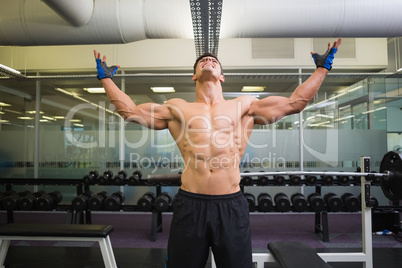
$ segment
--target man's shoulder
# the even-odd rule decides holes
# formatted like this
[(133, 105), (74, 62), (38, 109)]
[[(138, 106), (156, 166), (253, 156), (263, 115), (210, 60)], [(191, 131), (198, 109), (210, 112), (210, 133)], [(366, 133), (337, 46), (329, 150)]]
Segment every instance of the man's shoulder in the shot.
[(176, 105), (174, 106), (181, 105), (189, 103), (185, 100), (180, 98), (174, 98), (167, 100), (165, 103), (165, 104), (170, 105)]

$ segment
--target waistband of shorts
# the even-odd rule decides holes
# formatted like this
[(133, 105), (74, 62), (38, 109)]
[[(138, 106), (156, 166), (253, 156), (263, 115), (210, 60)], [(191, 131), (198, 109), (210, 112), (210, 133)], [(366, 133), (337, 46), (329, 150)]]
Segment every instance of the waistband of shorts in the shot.
[(211, 200), (215, 200), (213, 201), (220, 200), (226, 200), (235, 199), (241, 196), (243, 196), (243, 194), (241, 190), (235, 193), (222, 195), (210, 195), (194, 193), (183, 190), (180, 188), (179, 187), (178, 194), (189, 198), (200, 200), (207, 200), (205, 201)]

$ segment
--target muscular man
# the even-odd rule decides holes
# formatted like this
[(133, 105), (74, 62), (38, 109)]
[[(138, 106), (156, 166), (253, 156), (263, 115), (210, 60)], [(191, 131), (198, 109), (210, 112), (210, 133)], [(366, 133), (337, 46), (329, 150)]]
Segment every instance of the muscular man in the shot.
[(184, 160), (184, 169), (180, 179), (182, 183), (174, 203), (174, 212), (169, 239), (166, 266), (170, 268), (182, 268), (204, 267), (211, 247), (218, 267), (243, 268), (252, 267), (252, 255), (247, 202), (240, 190), (240, 160), (245, 151), (254, 124), (270, 124), (288, 115), (301, 112), (317, 92), (332, 65), (332, 60), (342, 40), (338, 39), (332, 46), (329, 42), (327, 52), (322, 55), (311, 52), (318, 69), (303, 83), (297, 87), (290, 97), (271, 96), (260, 100), (251, 96), (243, 96), (228, 101), (223, 98), (221, 83), (225, 80), (220, 63), (215, 55), (205, 53), (196, 60), (192, 79), (196, 86), (196, 102), (190, 103), (182, 99), (172, 99), (163, 104), (148, 103), (137, 105), (124, 93), (120, 91), (111, 78), (119, 66), (106, 67), (106, 56), (101, 60), (101, 54), (93, 51), (97, 62), (98, 75), (109, 99), (116, 107), (119, 114), (126, 120), (138, 123), (152, 129), (168, 129), (175, 140)]

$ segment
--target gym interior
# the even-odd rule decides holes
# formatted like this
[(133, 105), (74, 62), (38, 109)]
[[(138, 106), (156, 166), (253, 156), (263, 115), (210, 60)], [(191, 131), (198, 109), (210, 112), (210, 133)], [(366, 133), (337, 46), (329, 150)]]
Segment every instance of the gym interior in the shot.
[[(267, 248), (268, 242), (301, 240), (333, 267), (399, 267), (402, 262), (401, 210), (402, 188), (402, 122), (402, 19), (396, 11), (402, 7), (398, 1), (350, 1), (330, 4), (311, 0), (293, 1), (224, 1), (220, 0), (130, 1), (91, 0), (81, 1), (1, 0), (0, 19), (0, 215), (2, 224), (52, 225), (111, 225), (114, 229), (107, 236), (113, 249), (111, 261), (95, 242), (81, 239), (77, 241), (48, 239), (66, 235), (53, 233), (47, 237), (33, 241), (28, 238), (12, 241), (8, 249), (0, 248), (0, 259), (4, 258), (4, 267), (164, 267), (172, 210), (171, 203), (179, 188), (184, 163), (175, 141), (167, 130), (153, 130), (123, 120), (107, 98), (97, 77), (93, 49), (107, 56), (107, 65), (120, 65), (112, 81), (136, 103), (163, 103), (175, 97), (195, 102), (195, 85), (192, 79), (194, 60), (205, 51), (218, 55), (224, 71), (223, 96), (228, 100), (247, 95), (263, 98), (270, 96), (290, 96), (297, 86), (306, 81), (316, 68), (310, 52), (324, 53), (329, 43), (342, 36), (342, 44), (335, 56), (333, 67), (315, 97), (301, 113), (285, 117), (273, 124), (254, 126), (246, 151), (240, 162), (241, 188), (249, 203), (253, 255), (263, 263), (260, 267), (292, 267), (280, 263)], [(0, 241), (9, 235), (0, 227)], [(206, 267), (215, 267), (212, 254)]]

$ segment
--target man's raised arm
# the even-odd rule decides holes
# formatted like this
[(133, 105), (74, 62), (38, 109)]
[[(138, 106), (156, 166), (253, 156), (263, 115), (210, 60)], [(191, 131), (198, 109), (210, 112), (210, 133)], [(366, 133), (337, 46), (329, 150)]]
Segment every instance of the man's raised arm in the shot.
[(115, 105), (117, 112), (122, 116), (124, 120), (137, 123), (152, 129), (164, 129), (168, 127), (168, 120), (173, 119), (170, 111), (166, 106), (153, 103), (149, 103), (141, 104), (137, 106), (128, 95), (121, 91), (113, 81), (112, 78), (119, 67), (117, 64), (109, 67), (106, 64), (106, 57), (104, 55), (102, 61), (100, 54), (94, 49), (94, 54), (96, 61), (98, 78), (101, 82), (105, 90), (107, 96), (111, 103)]
[(298, 86), (289, 98), (277, 96), (272, 96), (259, 100), (254, 101), (250, 106), (249, 114), (254, 117), (255, 124), (267, 124), (275, 122), (285, 116), (292, 114), (301, 112), (313, 98), (319, 89), (328, 73), (332, 68), (332, 62), (340, 44), (341, 44), (342, 39), (337, 39), (331, 48), (331, 43), (328, 43), (328, 50), (322, 55), (312, 52), (311, 53), (317, 68), (315, 71), (305, 82)]

